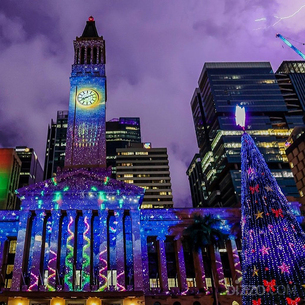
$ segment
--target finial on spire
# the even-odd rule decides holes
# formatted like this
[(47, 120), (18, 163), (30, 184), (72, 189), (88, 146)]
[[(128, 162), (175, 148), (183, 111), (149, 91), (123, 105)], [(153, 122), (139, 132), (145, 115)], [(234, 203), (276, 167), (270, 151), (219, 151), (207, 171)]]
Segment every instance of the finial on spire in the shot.
[(239, 105), (236, 105), (235, 117), (236, 121), (236, 125), (237, 125), (241, 126), (244, 131), (245, 129), (245, 120), (246, 116), (245, 109), (244, 107), (240, 107)]
[(94, 17), (92, 16), (91, 15), (88, 19), (88, 21), (94, 21)]

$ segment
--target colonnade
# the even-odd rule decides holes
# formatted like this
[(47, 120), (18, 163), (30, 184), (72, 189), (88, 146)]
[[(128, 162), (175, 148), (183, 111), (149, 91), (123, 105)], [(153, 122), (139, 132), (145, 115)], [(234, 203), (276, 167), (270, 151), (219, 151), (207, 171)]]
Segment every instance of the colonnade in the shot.
[(95, 41), (93, 46), (92, 42), (88, 43), (80, 42), (76, 42), (75, 47), (75, 53), (74, 64), (80, 65), (81, 64), (89, 64), (87, 65), (94, 64), (104, 64), (104, 55), (103, 46), (102, 44)]
[[(174, 238), (177, 275), (178, 287), (178, 291), (182, 293), (188, 289), (185, 262), (184, 250), (181, 237)], [(159, 277), (160, 285), (159, 290), (162, 292), (166, 292), (173, 288), (168, 286), (168, 276), (166, 260), (165, 245), (166, 236), (157, 236), (157, 254), (159, 266)], [(226, 244), (227, 253), (229, 258), (230, 268), (232, 276), (232, 285), (238, 285), (241, 281), (242, 277), (241, 264), (235, 240), (228, 240)], [(210, 254), (213, 273), (215, 277), (214, 281), (218, 291), (226, 291), (224, 272), (221, 257), (219, 250), (215, 247), (210, 246), (208, 250)], [(193, 251), (193, 258), (196, 284), (196, 288), (208, 290), (206, 279), (205, 268), (204, 268), (202, 252), (200, 250), (197, 252)], [(151, 289), (149, 275), (149, 266), (147, 244), (148, 235), (142, 235), (142, 250), (143, 266), (144, 288), (147, 293)]]
[[(22, 290), (31, 291), (43, 290), (52, 291), (60, 290), (69, 291), (77, 290), (86, 291), (103, 291), (109, 289), (108, 277), (109, 254), (108, 235), (109, 217), (114, 215), (116, 226), (115, 234), (116, 242), (115, 248), (116, 254), (116, 270), (117, 276), (116, 281), (117, 285), (112, 289), (122, 291), (129, 289), (143, 290), (141, 249), (140, 244), (140, 221), (139, 210), (129, 211), (128, 213), (131, 219), (132, 232), (133, 276), (133, 287), (126, 287), (125, 261), (126, 259), (124, 233), (124, 218), (126, 214), (123, 209), (114, 211), (102, 210), (98, 211), (86, 210), (79, 212), (75, 210), (66, 210), (68, 211), (54, 210), (50, 211), (38, 210), (35, 213), (35, 228), (32, 228), (33, 224), (33, 214), (30, 212), (23, 212), (20, 216), (19, 231), (18, 231), (16, 252), (11, 291), (18, 291)], [(82, 255), (81, 287), (75, 287), (75, 272), (77, 239), (75, 238), (77, 234), (77, 226), (76, 221), (77, 217), (81, 212), (84, 224)], [(61, 251), (61, 240), (63, 232), (61, 233), (62, 221), (64, 214), (67, 218), (67, 237), (65, 243), (66, 255), (65, 262), (64, 281), (63, 286), (58, 279), (59, 254)], [(93, 224), (92, 217), (98, 217), (98, 240), (99, 248), (97, 270), (98, 284), (93, 284)], [(50, 216), (52, 220), (52, 229), (49, 244), (49, 257), (47, 266), (48, 272), (47, 283), (42, 278), (43, 271), (42, 269), (46, 239), (46, 221)], [(30, 283), (25, 286), (24, 273), (28, 266), (31, 238), (35, 240), (32, 243), (32, 254), (31, 263), (28, 271), (30, 274)], [(32, 229), (36, 229), (33, 237), (32, 234)]]

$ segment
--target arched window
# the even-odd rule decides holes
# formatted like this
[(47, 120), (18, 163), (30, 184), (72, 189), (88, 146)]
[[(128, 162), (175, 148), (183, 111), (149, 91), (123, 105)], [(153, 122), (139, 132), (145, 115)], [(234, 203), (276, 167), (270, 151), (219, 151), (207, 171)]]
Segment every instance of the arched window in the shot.
[(181, 305), (181, 303), (177, 301), (172, 304), (174, 305)]
[(155, 302), (154, 305), (161, 305), (161, 303), (159, 302)]
[(195, 305), (201, 305), (199, 301), (196, 301), (192, 304)]

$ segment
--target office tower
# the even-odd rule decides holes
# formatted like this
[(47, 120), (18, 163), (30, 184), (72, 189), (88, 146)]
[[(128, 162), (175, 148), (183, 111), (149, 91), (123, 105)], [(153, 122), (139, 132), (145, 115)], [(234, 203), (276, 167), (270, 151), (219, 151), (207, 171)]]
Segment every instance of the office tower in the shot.
[(205, 206), (205, 202), (208, 198), (204, 198), (204, 192), (205, 184), (203, 180), (203, 176), (201, 164), (201, 159), (199, 154), (195, 154), (186, 172), (188, 176), (190, 187), (193, 207), (201, 207)]
[(234, 206), (239, 204), (240, 198), (240, 137), (242, 132), (235, 124), (234, 114), (236, 105), (246, 106), (247, 116), (246, 129), (253, 137), (257, 145), (263, 154), (273, 174), (276, 178), (285, 195), (294, 197), (298, 194), (285, 152), (285, 142), (293, 128), (302, 122), (302, 116), (298, 113), (292, 113), (288, 111), (288, 107), (282, 95), (271, 66), (268, 62), (243, 62), (237, 63), (205, 63), (199, 79), (198, 84), (191, 101), (191, 106), (199, 150), (201, 158), (205, 194), (208, 198), (206, 206)]
[(17, 209), (16, 205), (17, 199), (17, 195), (16, 197), (15, 191), (18, 187), (21, 167), (21, 162), (18, 156), (13, 148), (0, 148), (0, 209), (9, 209), (7, 210)]
[(106, 148), (107, 162), (107, 166), (111, 166), (113, 174), (117, 173), (116, 172), (115, 164), (116, 154), (116, 148), (127, 148), (130, 143), (141, 143), (141, 135), (140, 122), (140, 118), (134, 117), (121, 117), (119, 118), (115, 118), (111, 120), (106, 122)]
[(293, 131), (288, 139), (287, 144), (286, 152), (290, 166), (292, 170), (298, 191), (299, 191), (300, 200), (303, 205), (305, 205), (305, 126), (301, 127), (296, 127)]
[[(128, 147), (129, 143), (136, 142), (141, 144), (140, 118), (134, 117), (119, 117), (106, 122), (106, 143), (107, 167), (112, 166), (112, 172), (115, 176), (115, 167), (116, 149)], [(53, 119), (48, 127), (48, 134), (46, 150), (44, 177), (47, 179), (53, 177), (56, 173), (58, 168), (63, 169), (65, 160), (66, 137), (68, 118), (68, 111), (57, 111), (57, 119), (55, 123)]]
[(305, 107), (305, 65), (304, 61), (283, 61), (279, 68), (277, 69), (276, 73), (276, 77), (284, 98), (286, 102), (289, 113), (294, 114), (304, 115)]
[(37, 182), (43, 181), (43, 170), (41, 166), (37, 156), (33, 148), (29, 148), (25, 146), (17, 146), (15, 150), (22, 164), (21, 165), (20, 176), (18, 188), (33, 184)]
[(66, 140), (68, 117), (68, 111), (57, 111), (57, 117), (56, 121), (51, 120), (51, 124), (48, 127), (48, 131), (46, 148), (44, 170), (44, 180), (53, 177), (56, 173), (58, 168), (62, 169), (64, 166), (65, 156)]
[(116, 161), (117, 175), (118, 180), (133, 184), (141, 187), (145, 189), (145, 193), (141, 208), (169, 208), (173, 207), (173, 201), (170, 176), (168, 157), (166, 148), (152, 148), (150, 143), (134, 143), (127, 148), (117, 149), (117, 157)]

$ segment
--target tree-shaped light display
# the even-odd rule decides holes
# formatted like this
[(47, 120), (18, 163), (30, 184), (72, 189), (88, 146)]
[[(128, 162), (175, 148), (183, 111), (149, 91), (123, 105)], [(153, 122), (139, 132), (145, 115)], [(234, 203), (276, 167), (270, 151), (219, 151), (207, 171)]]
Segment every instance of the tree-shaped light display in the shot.
[(242, 137), (241, 160), (242, 164), (241, 169), (242, 173), (241, 186), (242, 222), (242, 246), (243, 260), (242, 264), (243, 274), (243, 305), (251, 305), (298, 304), (304, 296), (305, 278), (305, 236), (299, 224), (291, 211), (287, 200), (270, 171), (262, 155), (249, 135), (245, 132)]

